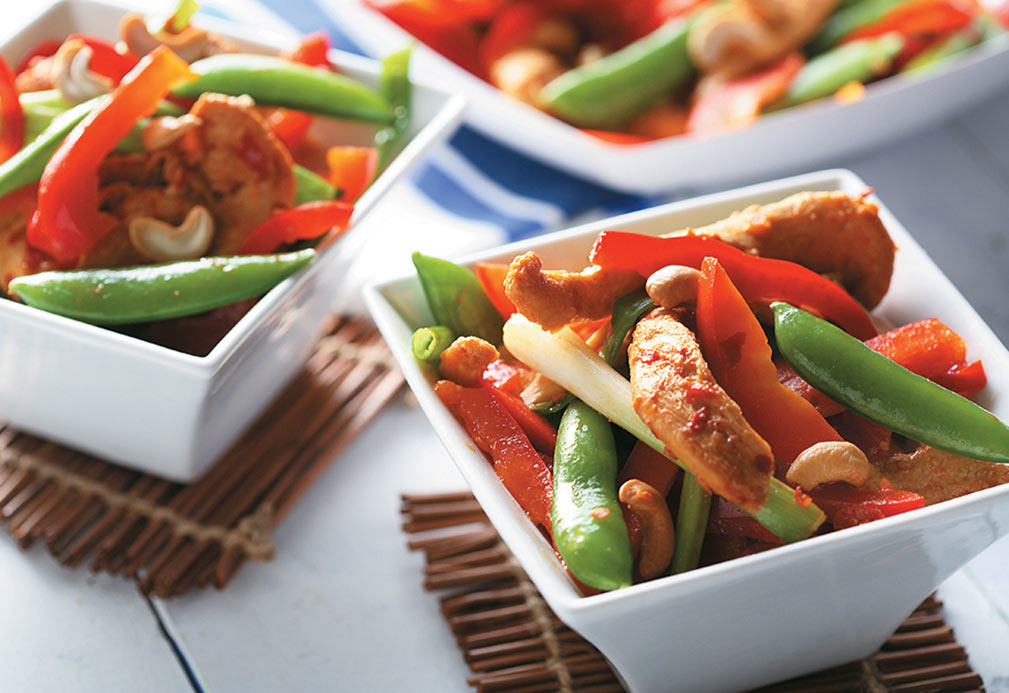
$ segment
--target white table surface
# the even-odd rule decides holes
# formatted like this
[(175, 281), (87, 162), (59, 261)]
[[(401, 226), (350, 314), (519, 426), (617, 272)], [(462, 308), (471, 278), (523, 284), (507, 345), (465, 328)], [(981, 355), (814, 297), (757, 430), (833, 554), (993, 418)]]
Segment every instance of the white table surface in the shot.
[[(198, 592), (170, 601), (144, 599), (131, 581), (64, 569), (40, 549), (22, 553), (6, 533), (0, 531), (0, 609), (6, 634), (0, 647), (0, 689), (7, 691), (244, 691), (305, 690), (390, 691), (466, 691), (467, 670), (438, 611), (436, 597), (421, 590), (421, 557), (407, 553), (398, 515), (399, 493), (461, 489), (464, 485), (420, 411), (397, 402), (338, 459), (276, 531), (277, 559), (269, 564), (247, 564), (224, 592)], [(849, 167), (868, 181), (1005, 342), (1009, 340), (1009, 98), (1008, 91), (955, 120), (850, 159), (824, 161), (814, 168)], [(989, 691), (1009, 692), (1009, 538), (994, 546), (939, 588), (946, 615)], [(385, 272), (407, 268), (410, 250), (444, 253), (482, 248), (496, 235), (488, 225), (457, 223), (406, 184), (369, 220), (374, 241), (358, 266), (363, 275), (380, 261)]]

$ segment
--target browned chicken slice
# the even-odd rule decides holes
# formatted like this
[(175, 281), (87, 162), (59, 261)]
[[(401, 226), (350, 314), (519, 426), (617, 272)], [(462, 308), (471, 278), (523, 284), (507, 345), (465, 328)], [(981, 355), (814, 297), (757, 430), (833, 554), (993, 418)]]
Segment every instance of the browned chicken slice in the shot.
[[(876, 205), (861, 198), (839, 192), (802, 192), (768, 205), (754, 205), (710, 225), (693, 230), (694, 234), (715, 237), (740, 248), (762, 256), (793, 261), (819, 273), (832, 275), (868, 310), (877, 305), (888, 289), (893, 269), (895, 246), (879, 218)], [(668, 235), (682, 235), (692, 231), (684, 230)]]
[(922, 496), (929, 505), (1009, 482), (1009, 465), (974, 460), (921, 444), (912, 454), (898, 453), (873, 463), (884, 477), (897, 489), (914, 492)]
[(678, 458), (698, 479), (702, 485), (749, 512), (757, 512), (766, 501), (774, 463), (771, 448), (746, 421), (739, 407), (716, 382), (704, 360), (693, 332), (671, 312), (664, 309), (655, 309), (638, 323), (628, 352), (634, 410), (665, 445), (669, 454)]
[(579, 272), (542, 269), (542, 262), (536, 253), (528, 252), (512, 260), (505, 282), (505, 290), (508, 297), (525, 317), (550, 331), (555, 331), (572, 322), (609, 318), (615, 300), (643, 285), (644, 279), (632, 270), (606, 270), (593, 266)]

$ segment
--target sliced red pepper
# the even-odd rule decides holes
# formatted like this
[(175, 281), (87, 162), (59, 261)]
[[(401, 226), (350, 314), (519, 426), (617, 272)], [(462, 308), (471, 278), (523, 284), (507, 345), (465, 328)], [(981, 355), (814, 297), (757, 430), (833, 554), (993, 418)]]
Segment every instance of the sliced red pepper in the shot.
[(288, 55), (289, 60), (314, 67), (323, 67), (333, 69), (328, 57), (330, 46), (329, 38), (323, 30), (303, 36), (298, 44)]
[(352, 205), (338, 201), (314, 201), (281, 211), (261, 224), (247, 237), (239, 250), (240, 254), (260, 254), (271, 253), (283, 245), (318, 238), (329, 231), (333, 238), (347, 229), (353, 209)]
[(86, 117), (72, 130), (47, 164), (40, 181), (38, 207), (27, 229), (28, 242), (63, 262), (73, 261), (93, 247), (112, 228), (100, 215), (98, 209), (98, 168), (101, 162), (139, 119), (151, 115), (164, 97), (179, 80), (196, 78), (187, 64), (166, 47), (160, 47), (139, 62), (106, 100)]
[[(975, 394), (986, 385), (986, 377), (980, 360), (968, 363), (966, 359), (966, 343), (960, 336), (938, 319), (930, 318), (896, 328), (865, 341), (866, 345), (915, 373), (964, 396)], [(843, 411), (843, 407), (816, 390), (803, 380), (786, 364), (779, 363), (779, 380), (814, 404), (823, 416), (832, 416)]]
[(24, 128), (25, 120), (23, 110), (20, 104), (15, 75), (8, 63), (0, 56), (0, 163), (4, 162), (20, 150), (24, 140)]
[[(479, 32), (446, 0), (402, 0), (391, 2), (380, 0), (367, 0), (367, 3), (425, 44), (451, 61), (477, 76), (482, 76), (478, 58)], [(493, 14), (493, 8), (486, 18)], [(483, 3), (472, 3), (476, 6)]]
[(553, 455), (556, 444), (557, 434), (556, 428), (540, 415), (530, 409), (519, 397), (498, 388), (492, 381), (485, 378), (480, 385), (491, 391), (498, 400), (522, 428), (533, 444), (538, 450), (549, 455)]
[(540, 24), (550, 16), (543, 7), (530, 2), (518, 2), (507, 6), (497, 13), (480, 41), (478, 49), (478, 56), (481, 67), (487, 75), (494, 63), (506, 54), (527, 43)]
[(1001, 23), (1005, 27), (1009, 30), (1009, 0), (1003, 0), (999, 4), (992, 8), (991, 11), (994, 15)]
[(822, 509), (836, 530), (888, 517), (924, 507), (926, 502), (922, 496), (908, 491), (902, 491), (883, 487), (876, 491), (857, 488), (841, 483), (821, 486), (808, 493), (816, 505)]
[(15, 68), (15, 72), (19, 75), (33, 65), (33, 61), (37, 58), (46, 58), (55, 55), (62, 43), (56, 40), (42, 40), (22, 58)]
[(435, 385), (435, 392), (463, 425), (472, 439), (481, 450), (490, 454), (495, 471), (508, 491), (536, 525), (551, 533), (552, 481), (551, 472), (522, 429), (490, 390), (479, 388), (464, 388), (452, 382), (442, 380)]
[(638, 479), (650, 485), (664, 496), (668, 495), (680, 471), (677, 465), (660, 453), (643, 443), (639, 442), (635, 445), (619, 473), (617, 480), (618, 487), (630, 479)]
[(749, 304), (759, 304), (780, 300), (797, 305), (836, 323), (852, 335), (864, 340), (876, 335), (876, 331), (866, 311), (844, 289), (818, 274), (796, 263), (751, 255), (717, 239), (699, 236), (658, 237), (620, 231), (605, 231), (599, 235), (590, 255), (590, 261), (604, 268), (632, 269), (646, 277), (664, 266), (675, 264), (699, 268), (705, 257), (716, 258)]
[(862, 417), (850, 411), (844, 411), (829, 420), (832, 425), (844, 439), (852, 443), (865, 453), (870, 461), (882, 459), (893, 452), (891, 445), (892, 432), (885, 427)]
[(66, 40), (80, 40), (92, 50), (92, 55), (89, 65), (91, 71), (109, 78), (116, 84), (120, 83), (127, 73), (135, 67), (141, 59), (130, 52), (120, 53), (112, 43), (98, 37), (84, 34), (71, 34)]
[(303, 143), (312, 124), (313, 120), (312, 116), (302, 111), (279, 108), (271, 110), (266, 119), (267, 125), (271, 132), (292, 152)]
[(484, 371), (483, 377), (499, 389), (510, 394), (516, 395), (520, 393), (524, 386), (525, 374), (520, 367), (498, 359), (489, 364)]
[(906, 37), (940, 33), (959, 29), (969, 24), (977, 13), (976, 7), (966, 3), (947, 0), (920, 0), (916, 2), (900, 5), (877, 21), (860, 28), (843, 38), (844, 42), (876, 37), (892, 32), (897, 32)]
[(510, 265), (498, 263), (477, 262), (474, 269), (475, 273), (491, 302), (501, 315), (506, 319), (516, 312), (516, 308), (505, 292), (504, 283)]
[(805, 62), (802, 52), (795, 51), (784, 56), (765, 68), (719, 86), (706, 89), (694, 103), (687, 119), (686, 132), (698, 135), (707, 135), (748, 126), (758, 118), (763, 108), (783, 95)]
[(350, 201), (356, 200), (364, 191), (374, 178), (378, 163), (378, 152), (374, 147), (336, 146), (328, 148), (326, 158), (329, 169), (329, 181), (343, 192), (343, 199)]
[(796, 456), (811, 445), (826, 441), (843, 440), (808, 401), (778, 381), (778, 373), (772, 359), (772, 352), (763, 329), (743, 297), (715, 258), (709, 257), (703, 260), (698, 290), (696, 313), (697, 336), (704, 356), (717, 382), (740, 407), (746, 420), (770, 446), (776, 458), (778, 475), (782, 476)]

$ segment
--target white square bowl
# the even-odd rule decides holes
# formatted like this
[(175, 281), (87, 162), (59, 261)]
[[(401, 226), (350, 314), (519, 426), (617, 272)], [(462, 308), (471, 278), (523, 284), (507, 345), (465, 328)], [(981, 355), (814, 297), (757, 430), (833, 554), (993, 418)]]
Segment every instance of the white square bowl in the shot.
[[(387, 190), (415, 164), (424, 153), (453, 133), (460, 119), (465, 100), (414, 80), (412, 123), (395, 158), (356, 203), (351, 229), (338, 241), (328, 246), (309, 267), (284, 281), (267, 293), (205, 357), (194, 356), (6, 300), (0, 300), (0, 421), (130, 467), (180, 481), (194, 480), (226, 449), (301, 368), (334, 301), (337, 285), (363, 239), (354, 230)], [(119, 19), (131, 6), (92, 0), (63, 0), (44, 7), (35, 18), (0, 42), (0, 52), (12, 64), (43, 39), (60, 39), (76, 31), (116, 39)], [(248, 50), (274, 52), (290, 47), (291, 41), (263, 30), (201, 19), (199, 23), (234, 40)], [(374, 61), (334, 51), (329, 58), (346, 74), (375, 86), (379, 68)], [(351, 123), (339, 127), (345, 144), (370, 144), (370, 130)]]
[[(897, 75), (869, 85), (864, 99), (843, 105), (829, 98), (764, 116), (746, 129), (708, 137), (677, 136), (640, 144), (624, 145), (605, 142), (509, 96), (424, 45), (417, 49), (417, 69), (462, 93), (470, 102), (465, 121), (488, 137), (570, 173), (624, 192), (656, 194), (684, 186), (709, 186), (727, 181), (751, 179), (800, 168), (890, 140), (945, 118), (1009, 83), (1009, 37), (1001, 36), (951, 60), (937, 72), (925, 76)], [(414, 37), (360, 0), (324, 0), (329, 11), (365, 50), (378, 55)]]
[[(416, 277), (411, 276), (368, 286), (365, 300), (425, 412), (492, 522), (559, 618), (599, 648), (632, 691), (717, 691), (746, 689), (855, 660), (874, 652), (897, 626), (941, 582), (1009, 530), (1009, 484), (912, 512), (739, 559), (592, 597), (582, 597), (557, 560), (551, 547), (500, 483), (492, 467), (439, 399), (413, 358), (409, 344), (413, 329), (433, 323)], [(518, 243), (466, 260), (508, 261), (517, 254), (535, 248), (547, 267), (581, 269), (597, 233), (613, 228), (653, 235), (712, 222), (752, 203), (766, 204), (803, 190), (841, 190), (857, 196), (868, 186), (851, 172), (833, 169), (645, 210)], [(898, 249), (891, 289), (874, 314), (897, 325), (938, 316), (967, 340), (972, 358), (982, 358), (989, 378), (980, 402), (1003, 419), (1009, 419), (1009, 353), (961, 295), (887, 209), (873, 197)]]

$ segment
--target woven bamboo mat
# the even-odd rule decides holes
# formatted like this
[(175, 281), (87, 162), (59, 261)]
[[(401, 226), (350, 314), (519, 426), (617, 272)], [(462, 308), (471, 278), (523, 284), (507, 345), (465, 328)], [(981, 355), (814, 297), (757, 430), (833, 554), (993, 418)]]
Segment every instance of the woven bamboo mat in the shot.
[[(596, 693), (621, 693), (624, 689), (599, 651), (557, 619), (499, 537), (470, 492), (403, 496), (403, 528), (412, 535), (408, 546), (425, 554), (424, 587), (428, 590), (449, 592), (441, 598), (441, 610), (471, 671), (468, 684), (483, 692), (535, 693), (553, 691), (580, 691)], [(888, 691), (895, 693), (923, 693), (927, 691), (983, 691), (983, 682), (968, 663), (966, 651), (957, 641), (942, 615), (940, 602), (930, 597), (908, 618), (875, 655), (862, 660), (760, 689), (760, 693)]]
[(194, 586), (223, 588), (248, 559), (269, 560), (275, 555), (270, 532), (339, 452), (393, 399), (404, 383), (378, 333), (364, 322), (334, 317), (303, 370), (251, 428), (200, 480), (185, 486), (119, 467), (6, 427), (0, 427), (0, 518), (22, 547), (41, 540), (57, 560), (72, 568), (90, 561), (90, 569), (137, 578), (142, 591), (164, 597), (178, 596)]

